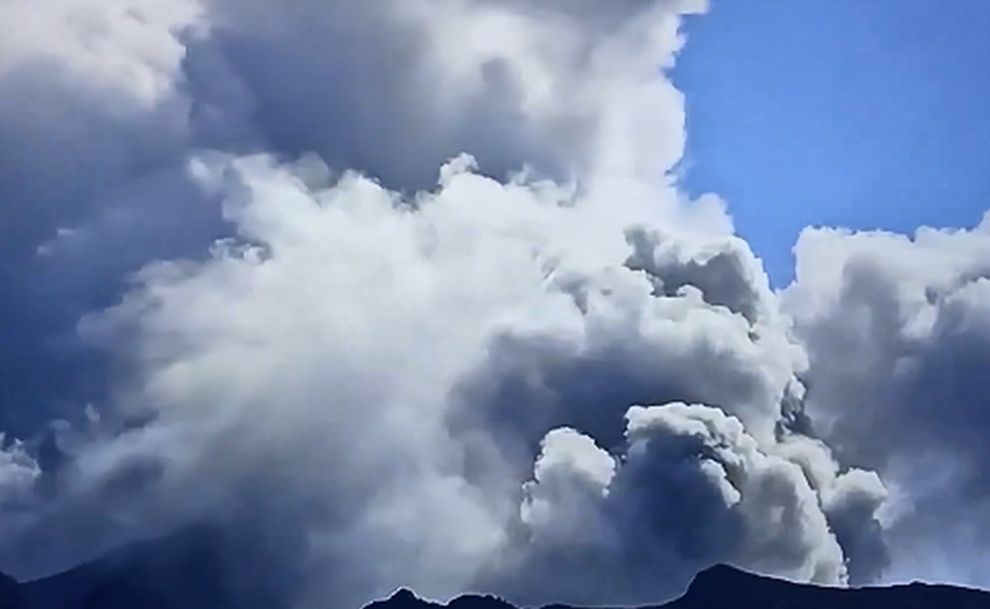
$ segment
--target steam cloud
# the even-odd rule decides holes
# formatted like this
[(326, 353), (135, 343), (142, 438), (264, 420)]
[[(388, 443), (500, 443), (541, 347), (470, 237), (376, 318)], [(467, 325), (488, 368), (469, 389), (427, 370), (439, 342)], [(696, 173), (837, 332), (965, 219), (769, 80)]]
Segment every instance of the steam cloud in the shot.
[[(968, 233), (924, 229), (915, 237), (809, 229), (798, 242), (797, 282), (778, 295), (716, 196), (686, 201), (670, 176), (685, 144), (683, 100), (662, 70), (674, 64), (682, 15), (705, 10), (702, 1), (369, 0), (360, 2), (230, 0), (161, 2), (60, 0), (41, 8), (12, 3), (0, 25), (0, 221), (7, 228), (0, 277), (18, 296), (0, 304), (6, 320), (3, 383), (12, 387), (3, 418), (25, 441), (5, 439), (0, 459), (0, 568), (25, 577), (63, 568), (116, 544), (203, 522), (222, 523), (233, 547), (256, 550), (259, 585), (299, 606), (354, 606), (405, 584), (436, 598), (482, 588), (527, 603), (562, 601), (608, 604), (654, 602), (678, 593), (696, 570), (720, 560), (791, 578), (838, 585), (876, 580), (886, 572), (976, 579), (954, 563), (890, 562), (913, 547), (952, 556), (990, 533), (962, 511), (987, 506), (985, 373), (990, 360), (990, 220)], [(947, 518), (959, 524), (943, 537), (927, 535), (926, 522)]]

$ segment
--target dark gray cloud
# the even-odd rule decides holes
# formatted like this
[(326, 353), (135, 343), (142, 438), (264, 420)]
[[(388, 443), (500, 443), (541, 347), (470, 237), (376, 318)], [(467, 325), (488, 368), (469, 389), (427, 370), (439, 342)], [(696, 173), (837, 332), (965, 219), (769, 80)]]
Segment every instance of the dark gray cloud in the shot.
[(746, 433), (740, 421), (715, 408), (677, 403), (646, 408), (634, 407), (628, 413), (627, 444), (616, 458), (573, 429), (558, 429), (545, 436), (532, 480), (526, 486), (521, 517), (530, 537), (520, 573), (508, 576), (524, 589), (517, 594), (533, 603), (556, 597), (571, 602), (648, 602), (682, 586), (697, 570), (716, 562), (732, 561), (755, 570), (770, 571), (798, 579), (834, 583), (846, 578), (842, 552), (818, 504), (818, 499), (797, 463), (761, 452), (757, 441)]
[(197, 222), (175, 226), (187, 208), (180, 190), (183, 178), (177, 170), (188, 148), (187, 100), (174, 88), (183, 49), (172, 30), (189, 20), (190, 3), (170, 2), (152, 8), (125, 2), (105, 3), (97, 7), (78, 2), (59, 2), (43, 7), (11, 6), (0, 30), (3, 39), (0, 64), (0, 225), (5, 228), (0, 244), (0, 279), (7, 295), (0, 303), (0, 342), (7, 346), (0, 355), (0, 384), (4, 397), (0, 412), (4, 427), (18, 433), (30, 433), (52, 416), (69, 416), (79, 408), (70, 402), (102, 396), (100, 366), (89, 365), (96, 357), (80, 348), (74, 337), (74, 326), (83, 313), (119, 299), (122, 275), (157, 257), (186, 254), (183, 236), (203, 233), (201, 214), (189, 217)]

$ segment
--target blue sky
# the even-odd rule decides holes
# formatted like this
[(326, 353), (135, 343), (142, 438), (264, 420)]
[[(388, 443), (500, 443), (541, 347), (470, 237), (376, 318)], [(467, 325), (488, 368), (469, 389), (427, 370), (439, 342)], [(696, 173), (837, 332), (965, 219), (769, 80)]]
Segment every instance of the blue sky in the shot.
[(713, 0), (711, 14), (688, 21), (689, 42), (679, 59), (673, 78), (687, 96), (688, 128), (685, 186), (694, 194), (713, 190), (727, 199), (738, 229), (764, 260), (775, 286), (787, 285), (793, 274), (791, 248), (802, 227), (821, 224), (911, 232), (919, 225), (973, 226), (990, 205), (990, 0), (765, 0), (746, 2)]

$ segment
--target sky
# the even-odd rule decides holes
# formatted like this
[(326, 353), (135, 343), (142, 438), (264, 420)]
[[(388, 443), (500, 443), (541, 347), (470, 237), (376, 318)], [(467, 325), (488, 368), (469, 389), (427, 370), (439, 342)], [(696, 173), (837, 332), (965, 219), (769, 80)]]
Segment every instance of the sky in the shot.
[(217, 555), (251, 570), (221, 573), (249, 597), (258, 586), (288, 609), (356, 607), (405, 585), (432, 599), (483, 590), (532, 606), (555, 602), (607, 606), (654, 604), (679, 594), (697, 571), (719, 562), (794, 580), (841, 586), (921, 579), (990, 587), (990, 479), (984, 466), (990, 457), (990, 244), (983, 109), (986, 15), (976, 2), (936, 15), (934, 2), (714, 3), (697, 0), (159, 0), (62, 0), (40, 3), (0, 4), (0, 409), (0, 570), (24, 580), (58, 572), (123, 544), (205, 524), (219, 528)]
[(792, 247), (800, 230), (809, 225), (840, 225), (861, 229), (883, 229), (906, 233), (923, 224), (938, 227), (976, 225), (990, 199), (990, 33), (990, 4), (978, 0), (881, 2), (771, 0), (755, 3), (714, 0), (712, 13), (688, 20), (686, 30), (690, 41), (678, 60), (673, 79), (687, 96), (688, 141), (683, 184), (690, 193), (717, 192), (728, 200), (738, 229), (764, 261), (775, 285), (783, 287), (793, 279)]

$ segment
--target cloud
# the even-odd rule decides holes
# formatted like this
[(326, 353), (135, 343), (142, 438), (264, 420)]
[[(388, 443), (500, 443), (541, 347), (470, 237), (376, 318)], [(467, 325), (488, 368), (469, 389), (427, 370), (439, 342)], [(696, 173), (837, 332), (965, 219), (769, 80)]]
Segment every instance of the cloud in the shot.
[[(59, 552), (84, 556), (95, 544), (204, 520), (237, 521), (243, 505), (253, 505), (252, 525), (266, 531), (288, 521), (303, 582), (301, 603), (359, 603), (402, 582), (439, 597), (479, 585), (536, 602), (558, 598), (617, 603), (676, 594), (696, 568), (722, 559), (801, 579), (843, 584), (847, 577), (844, 555), (830, 529), (823, 502), (848, 492), (837, 482), (818, 495), (795, 460), (782, 456), (782, 437), (795, 444), (812, 440), (782, 426), (782, 405), (800, 392), (801, 355), (775, 312), (751, 320), (718, 297), (705, 301), (709, 268), (696, 255), (674, 258), (646, 273), (633, 263), (644, 249), (643, 226), (669, 226), (668, 234), (649, 230), (651, 243), (676, 251), (718, 251), (739, 261), (714, 270), (744, 283), (758, 263), (731, 235), (693, 232), (677, 222), (686, 212), (675, 199), (659, 199), (648, 215), (638, 200), (609, 199), (521, 175), (503, 182), (479, 174), (471, 157), (459, 157), (441, 169), (437, 188), (407, 198), (358, 173), (336, 176), (314, 156), (285, 165), (268, 156), (235, 157), (213, 154), (195, 159), (188, 171), (206, 192), (218, 193), (237, 237), (218, 243), (207, 260), (164, 262), (146, 267), (122, 303), (83, 322), (83, 334), (116, 352), (123, 380), (114, 403), (116, 418), (134, 423), (74, 440), (72, 467), (61, 479), (54, 506), (23, 532), (11, 531), (8, 539), (38, 541), (85, 520), (97, 534)], [(585, 571), (551, 570), (556, 558), (544, 540), (591, 518), (621, 541), (611, 555), (584, 557), (588, 571), (611, 567), (628, 574), (623, 587), (589, 589)], [(675, 406), (626, 412), (632, 397), (699, 396), (716, 407)], [(773, 311), (776, 301), (764, 280), (748, 290), (755, 311)], [(625, 453), (621, 464), (594, 443)], [(527, 573), (552, 573), (533, 588)], [(678, 495), (653, 494), (659, 480)], [(827, 475), (839, 477), (837, 464), (825, 460)], [(585, 435), (551, 429), (576, 424)], [(534, 482), (525, 484), (539, 450)], [(684, 284), (669, 293), (657, 287)], [(661, 563), (669, 575), (654, 576)]]
[[(12, 347), (0, 354), (0, 382), (9, 389), (0, 417), (5, 427), (27, 434), (50, 418), (73, 410), (65, 402), (99, 395), (91, 380), (100, 372), (85, 364), (72, 337), (75, 321), (86, 311), (111, 304), (119, 295), (120, 277), (157, 256), (178, 256), (183, 250), (168, 243), (176, 235), (202, 232), (200, 228), (171, 229), (157, 223), (163, 209), (183, 209), (176, 191), (160, 190), (169, 169), (181, 161), (189, 144), (188, 99), (182, 94), (182, 63), (185, 50), (180, 33), (195, 24), (202, 8), (193, 1), (171, 0), (150, 5), (124, 0), (97, 3), (79, 0), (59, 0), (39, 6), (3, 1), (4, 21), (0, 28), (0, 224), (5, 228), (0, 244), (0, 280), (15, 296), (0, 302), (0, 341)], [(130, 246), (103, 249), (110, 242)]]
[(218, 77), (240, 95), (210, 105), (211, 116), (238, 116), (240, 107), (249, 102), (258, 135), (278, 150), (296, 152), (315, 151), (333, 165), (355, 168), (400, 186), (429, 187), (438, 166), (462, 150), (474, 154), (488, 170), (500, 174), (527, 165), (556, 175), (589, 174), (591, 169), (659, 177), (680, 158), (683, 147), (683, 115), (680, 95), (667, 79), (656, 77), (658, 68), (669, 63), (682, 40), (678, 34), (679, 13), (702, 10), (704, 2), (623, 0), (619, 2), (539, 3), (481, 0), (377, 0), (355, 4), (300, 0), (278, 7), (258, 0), (220, 0), (211, 9), (212, 36), (189, 49), (189, 63), (195, 65), (205, 55), (213, 67), (192, 81), (193, 87), (214, 87)]
[[(921, 232), (915, 242), (887, 235), (808, 231), (798, 245), (798, 282), (782, 295), (772, 291), (760, 263), (714, 194), (688, 201), (670, 176), (685, 147), (683, 99), (666, 74), (682, 44), (682, 15), (705, 10), (703, 1), (369, 0), (363, 3), (169, 0), (155, 6), (63, 0), (37, 10), (15, 9), (0, 35), (0, 212), (14, 227), (4, 245), (0, 276), (17, 296), (2, 303), (5, 383), (13, 389), (2, 416), (25, 442), (5, 442), (0, 457), (0, 568), (28, 577), (61, 569), (121, 543), (207, 521), (221, 524), (228, 553), (257, 555), (258, 586), (283, 593), (286, 606), (354, 606), (404, 585), (438, 598), (481, 587), (525, 602), (652, 603), (679, 592), (696, 569), (720, 560), (797, 579), (840, 585), (876, 579), (890, 561), (889, 538), (941, 545), (917, 532), (937, 487), (979, 503), (979, 368), (984, 346), (986, 232)], [(908, 475), (926, 466), (901, 438), (952, 464), (951, 475), (928, 490)], [(959, 418), (939, 416), (946, 395)], [(934, 435), (922, 438), (911, 421), (923, 420)]]
[[(826, 229), (806, 230), (797, 244), (797, 280), (784, 297), (785, 308), (796, 318), (798, 335), (807, 346), (811, 365), (806, 377), (810, 388), (806, 410), (844, 461), (877, 470), (896, 491), (896, 504), (888, 516), (894, 556), (907, 564), (893, 563), (893, 576), (906, 577), (920, 569), (969, 583), (982, 582), (977, 556), (988, 531), (967, 516), (987, 506), (986, 478), (979, 465), (987, 456), (984, 439), (988, 423), (982, 370), (990, 363), (990, 334), (986, 323), (990, 244), (990, 225), (986, 219), (972, 230), (919, 229), (913, 238), (881, 232), (852, 232)], [(929, 557), (921, 567), (910, 556), (921, 543)]]
[(79, 316), (117, 301), (130, 273), (155, 260), (203, 256), (211, 242), (226, 235), (217, 202), (200, 195), (183, 171), (190, 157), (206, 149), (235, 154), (264, 153), (293, 157), (315, 151), (337, 171), (356, 168), (399, 189), (429, 188), (439, 165), (463, 151), (471, 152), (498, 176), (527, 166), (563, 178), (586, 178), (593, 165), (626, 176), (635, 171), (659, 181), (683, 148), (683, 114), (679, 92), (656, 72), (680, 45), (679, 14), (704, 9), (701, 1), (636, 1), (531, 4), (484, 0), (376, 0), (359, 4), (300, 0), (278, 4), (253, 0), (167, 0), (150, 7), (131, 1), (58, 0), (40, 8), (7, 2), (0, 51), (0, 223), (9, 229), (0, 244), (0, 280), (22, 296), (3, 302), (3, 343), (18, 345), (17, 356), (4, 355), (2, 368), (11, 406), (0, 414), (7, 426), (26, 434), (52, 416), (73, 417), (72, 401), (102, 399), (104, 391), (92, 382), (100, 370), (77, 365), (82, 357), (71, 333)]
[(33, 495), (34, 486), (40, 475), (40, 467), (33, 457), (28, 454), (22, 442), (14, 440), (9, 442), (5, 436), (0, 436), (0, 445), (4, 446), (0, 454), (0, 509), (15, 511), (24, 507), (24, 502), (29, 502)]
[(560, 428), (547, 434), (531, 482), (526, 484), (521, 516), (529, 534), (523, 566), (509, 577), (524, 573), (522, 597), (534, 602), (556, 597), (569, 602), (646, 602), (668, 594), (703, 566), (727, 560), (755, 570), (768, 571), (796, 579), (834, 585), (847, 582), (845, 560), (817, 496), (797, 463), (762, 451), (756, 439), (748, 435), (740, 421), (716, 408), (675, 403), (659, 406), (631, 408), (627, 414), (627, 443), (617, 458), (574, 430)]
[[(12, 223), (11, 238), (39, 240), (55, 234), (49, 223), (68, 224), (85, 220), (103, 194), (142, 172), (183, 153), (188, 130), (184, 120), (188, 102), (180, 92), (181, 65), (185, 49), (178, 33), (195, 22), (199, 8), (194, 1), (172, 0), (148, 7), (126, 0), (117, 0), (97, 5), (79, 0), (60, 0), (39, 8), (16, 2), (5, 2), (0, 48), (0, 145), (4, 151), (4, 170), (0, 190), (4, 198), (3, 219)], [(20, 243), (16, 241), (4, 249), (15, 249)]]

